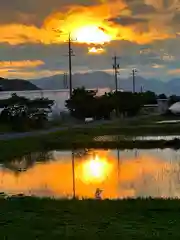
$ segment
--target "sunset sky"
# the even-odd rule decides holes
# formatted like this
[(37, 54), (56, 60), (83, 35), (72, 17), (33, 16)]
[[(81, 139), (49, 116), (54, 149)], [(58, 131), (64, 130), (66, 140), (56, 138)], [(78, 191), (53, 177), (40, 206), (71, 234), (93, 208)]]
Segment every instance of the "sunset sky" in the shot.
[(132, 68), (135, 67), (139, 70), (139, 75), (150, 78), (156, 78), (165, 80), (180, 76), (180, 0), (85, 0), (14, 0), (1, 0), (0, 17), (0, 76), (11, 78), (19, 77), (28, 79), (49, 76), (67, 71), (68, 67), (67, 46), (68, 32), (71, 32), (72, 39), (76, 40), (73, 44), (73, 49), (76, 56), (73, 59), (73, 72), (81, 72), (101, 70), (111, 72), (112, 64), (112, 56), (116, 53), (120, 57), (119, 61), (121, 68), (121, 74), (128, 77)]

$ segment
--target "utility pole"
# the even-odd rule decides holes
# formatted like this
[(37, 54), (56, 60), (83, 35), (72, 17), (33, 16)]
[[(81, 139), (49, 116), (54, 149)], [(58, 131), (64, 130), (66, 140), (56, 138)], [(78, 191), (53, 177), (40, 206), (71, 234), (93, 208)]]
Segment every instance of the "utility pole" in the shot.
[(72, 48), (71, 47), (71, 40), (72, 42), (71, 37), (71, 33), (69, 33), (68, 42), (68, 50), (69, 64), (69, 83), (70, 97), (71, 99), (72, 93), (72, 61), (71, 57), (74, 55), (73, 52)]
[[(68, 50), (69, 66), (69, 94), (71, 98), (72, 94), (72, 56), (75, 56), (73, 52), (72, 45), (71, 47), (72, 43), (71, 34), (69, 31), (68, 36)], [(63, 31), (57, 30), (55, 29), (54, 31), (63, 35), (65, 34), (61, 32)]]
[[(115, 81), (115, 86), (116, 100), (117, 102), (117, 98), (118, 86), (118, 80), (117, 76), (119, 72), (118, 70), (120, 69), (120, 66), (117, 62), (118, 57), (117, 57), (115, 53), (115, 56), (112, 58), (114, 62), (113, 61), (113, 66)], [(116, 104), (116, 117), (118, 117), (118, 107)]]
[(117, 62), (118, 57), (116, 55), (112, 58), (114, 62), (113, 65), (113, 66), (115, 81), (115, 90), (117, 94), (118, 88), (118, 80), (117, 76), (119, 73), (119, 71), (118, 71), (120, 68), (120, 66)]
[(136, 85), (135, 80), (135, 75), (137, 72), (137, 70), (136, 69), (132, 69), (132, 73), (133, 81), (133, 93), (135, 93), (136, 89), (135, 83)]

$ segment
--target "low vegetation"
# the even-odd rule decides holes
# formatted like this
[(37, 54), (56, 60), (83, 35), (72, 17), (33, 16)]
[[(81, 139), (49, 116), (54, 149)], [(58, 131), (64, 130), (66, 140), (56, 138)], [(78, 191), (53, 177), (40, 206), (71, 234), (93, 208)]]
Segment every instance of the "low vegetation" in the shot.
[(71, 149), (85, 148), (112, 149), (118, 148), (121, 149), (128, 149), (139, 148), (144, 149), (159, 148), (163, 149), (164, 148), (169, 148), (180, 149), (180, 139), (166, 140), (137, 140), (133, 141), (131, 138), (127, 139), (124, 139), (123, 135), (118, 137), (118, 140), (110, 140), (102, 141), (100, 137), (100, 139), (93, 137), (96, 135), (92, 134), (77, 132), (77, 128), (76, 131), (69, 132), (53, 133), (45, 135), (41, 135), (33, 137), (26, 137), (18, 139), (4, 140), (0, 140), (0, 161), (5, 161), (10, 160), (16, 157), (19, 157), (28, 153), (38, 151), (44, 151)]
[(174, 239), (180, 239), (180, 233), (179, 229), (180, 221), (180, 200), (147, 199), (145, 200), (140, 199), (132, 200), (106, 200), (102, 201), (94, 200), (84, 200), (80, 201), (74, 200), (57, 200), (47, 199), (25, 198), (17, 198), (0, 199), (1, 210), (0, 219), (0, 239), (6, 239), (10, 240), (19, 239), (24, 239), (29, 240), (36, 239), (41, 240), (66, 239), (70, 238), (75, 239), (122, 239), (126, 240), (137, 239), (157, 239), (161, 240), (168, 239), (170, 235)]

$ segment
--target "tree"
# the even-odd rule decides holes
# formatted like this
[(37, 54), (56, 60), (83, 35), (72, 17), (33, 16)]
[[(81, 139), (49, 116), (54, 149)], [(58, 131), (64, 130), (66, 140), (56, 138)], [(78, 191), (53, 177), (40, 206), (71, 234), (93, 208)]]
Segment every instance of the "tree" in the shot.
[(95, 99), (96, 91), (90, 90), (85, 90), (85, 89), (83, 86), (82, 88), (78, 88), (73, 91), (71, 98), (66, 101), (66, 106), (70, 111), (71, 115), (79, 119), (83, 119), (83, 120), (88, 117), (92, 117), (96, 114), (94, 114), (95, 110)]
[(112, 112), (114, 108), (113, 99), (113, 94), (111, 93), (105, 93), (104, 95), (100, 96), (96, 96), (96, 91), (91, 90), (87, 90), (86, 91), (84, 87), (82, 88), (78, 88), (74, 90), (72, 95), (70, 99), (66, 101), (66, 106), (70, 111), (72, 115), (73, 116), (79, 119), (83, 120), (88, 117), (92, 117), (99, 120), (102, 119), (110, 119), (111, 112)]
[(0, 107), (4, 109), (3, 110), (0, 115), (0, 121), (3, 123), (9, 124), (13, 129), (18, 130), (23, 130), (31, 128), (39, 128), (44, 127), (45, 122), (47, 122), (48, 118), (48, 113), (51, 112), (51, 108), (54, 103), (54, 101), (48, 99), (42, 98), (31, 100), (24, 97), (18, 96), (16, 94), (12, 94), (11, 98), (7, 99), (0, 100)]
[(95, 99), (95, 107), (94, 105), (95, 109), (94, 108), (95, 112), (95, 115), (96, 119), (106, 119), (106, 120), (110, 119), (111, 115), (111, 113), (112, 113), (114, 109), (113, 94), (111, 93), (105, 93), (105, 94), (101, 96), (97, 96)]
[(174, 104), (175, 103), (180, 101), (180, 96), (172, 95), (169, 97), (169, 104), (170, 106)]
[(167, 99), (167, 96), (164, 94), (160, 94), (160, 96), (159, 94), (157, 98), (160, 99)]
[(137, 114), (141, 107), (142, 103), (141, 98), (139, 93), (125, 92), (116, 92), (118, 93), (114, 93), (114, 104), (119, 113), (120, 113), (125, 116), (125, 115), (132, 116)]
[(97, 96), (95, 91), (85, 90), (85, 88), (78, 88), (73, 91), (72, 97), (66, 101), (66, 106), (70, 111), (73, 116), (79, 119), (83, 119), (87, 117), (92, 117), (96, 119), (110, 119), (112, 111), (116, 109), (120, 113), (129, 116), (133, 116), (137, 114), (142, 106), (146, 104), (157, 104), (157, 98), (155, 93), (150, 91), (143, 93), (122, 92), (106, 93), (101, 96)]
[(155, 93), (151, 91), (147, 91), (147, 92), (140, 93), (142, 103), (144, 104), (142, 105), (149, 104), (157, 104), (157, 97)]

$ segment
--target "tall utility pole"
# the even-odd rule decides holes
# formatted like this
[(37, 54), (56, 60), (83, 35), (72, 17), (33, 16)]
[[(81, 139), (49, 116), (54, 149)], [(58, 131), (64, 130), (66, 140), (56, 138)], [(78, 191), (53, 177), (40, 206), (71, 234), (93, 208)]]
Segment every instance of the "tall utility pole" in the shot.
[[(73, 50), (71, 46), (72, 41), (71, 37), (71, 33), (69, 31), (68, 36), (68, 49), (69, 65), (69, 88), (70, 98), (72, 95), (72, 61), (71, 57), (74, 56), (75, 56), (73, 52)], [(64, 35), (68, 33), (65, 33), (65, 34), (61, 31), (56, 29), (52, 29), (59, 34)]]
[(71, 40), (72, 42), (71, 37), (71, 33), (69, 33), (68, 42), (68, 50), (69, 64), (69, 83), (70, 97), (71, 99), (72, 93), (72, 61), (71, 57), (73, 56), (73, 51), (71, 47)]
[(136, 69), (132, 69), (132, 73), (133, 81), (133, 93), (135, 93), (136, 89), (135, 83), (136, 85), (135, 80), (135, 75), (137, 72), (137, 70)]
[(115, 55), (113, 58), (114, 64), (113, 62), (113, 66), (115, 81), (115, 90), (117, 94), (118, 88), (118, 80), (117, 76), (119, 72), (118, 70), (120, 69), (120, 65), (117, 63), (117, 59), (120, 58)]

